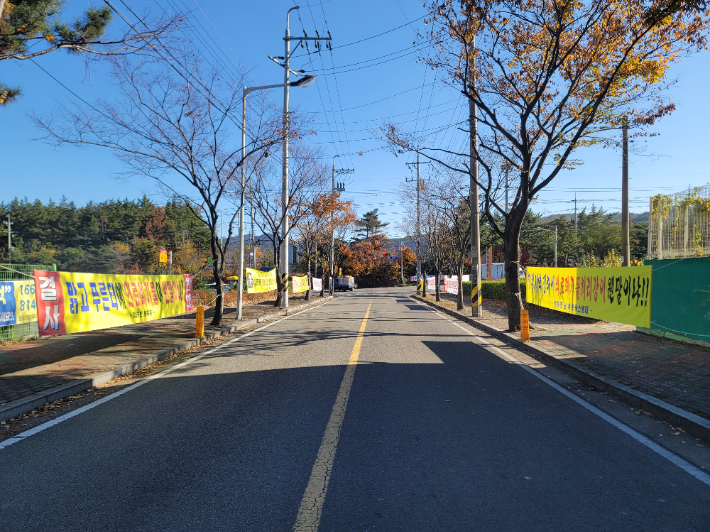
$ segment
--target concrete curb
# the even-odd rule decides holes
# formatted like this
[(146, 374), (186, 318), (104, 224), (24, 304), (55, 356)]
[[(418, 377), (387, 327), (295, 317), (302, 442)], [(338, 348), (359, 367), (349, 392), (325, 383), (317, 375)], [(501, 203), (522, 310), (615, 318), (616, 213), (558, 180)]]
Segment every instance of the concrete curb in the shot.
[(562, 369), (571, 375), (603, 391), (611, 394), (630, 405), (650, 413), (656, 418), (683, 429), (689, 434), (710, 442), (710, 421), (674, 406), (661, 400), (600, 375), (571, 361), (560, 359), (550, 355), (540, 348), (531, 343), (523, 342), (511, 334), (462, 315), (455, 311), (435, 304), (416, 295), (410, 297), (471, 325), (515, 347)]
[(97, 373), (84, 378), (76, 379), (69, 382), (17, 400), (0, 407), (0, 421), (5, 421), (14, 417), (25, 414), (48, 403), (66, 398), (132, 373), (178, 353), (183, 352), (220, 337), (232, 334), (242, 329), (285, 315), (289, 315), (332, 300), (333, 296), (328, 296), (321, 299), (303, 304), (292, 308), (280, 310), (263, 316), (224, 327), (218, 330), (206, 332), (204, 338), (197, 338), (185, 341), (147, 355), (108, 371)]

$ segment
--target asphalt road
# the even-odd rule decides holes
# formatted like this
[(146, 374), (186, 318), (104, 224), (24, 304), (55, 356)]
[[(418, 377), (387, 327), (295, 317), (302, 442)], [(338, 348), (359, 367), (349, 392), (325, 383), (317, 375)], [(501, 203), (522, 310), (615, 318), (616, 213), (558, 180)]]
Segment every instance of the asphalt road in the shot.
[(710, 530), (710, 487), (533, 375), (476, 344), (460, 327), (406, 298), (407, 290), (364, 290), (282, 320), (80, 414), (0, 450), (0, 531), (109, 531), (281, 530), (490, 531), (651, 531)]

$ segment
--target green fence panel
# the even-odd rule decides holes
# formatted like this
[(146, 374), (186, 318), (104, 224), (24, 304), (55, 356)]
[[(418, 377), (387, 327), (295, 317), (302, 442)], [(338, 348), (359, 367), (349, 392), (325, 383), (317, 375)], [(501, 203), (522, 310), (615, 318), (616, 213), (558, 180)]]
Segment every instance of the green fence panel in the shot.
[(681, 340), (689, 339), (695, 341), (710, 343), (710, 257), (657, 260), (646, 260), (644, 264), (653, 266), (651, 305), (651, 333)]
[[(56, 271), (56, 265), (9, 264), (0, 264), (0, 281), (25, 280), (33, 277), (33, 270), (41, 270)], [(38, 335), (38, 326), (37, 322), (31, 322), (16, 325), (0, 326), (0, 342), (21, 337)]]

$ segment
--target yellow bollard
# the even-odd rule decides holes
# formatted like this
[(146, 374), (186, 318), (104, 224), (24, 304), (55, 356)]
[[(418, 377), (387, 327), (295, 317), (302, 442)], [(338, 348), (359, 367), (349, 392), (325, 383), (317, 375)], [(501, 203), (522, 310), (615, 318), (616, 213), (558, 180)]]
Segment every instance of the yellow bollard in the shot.
[(527, 310), (521, 310), (520, 320), (521, 326), (521, 341), (526, 342), (530, 342), (529, 329), (529, 316)]
[(204, 306), (197, 306), (196, 311), (196, 329), (195, 338), (204, 338)]

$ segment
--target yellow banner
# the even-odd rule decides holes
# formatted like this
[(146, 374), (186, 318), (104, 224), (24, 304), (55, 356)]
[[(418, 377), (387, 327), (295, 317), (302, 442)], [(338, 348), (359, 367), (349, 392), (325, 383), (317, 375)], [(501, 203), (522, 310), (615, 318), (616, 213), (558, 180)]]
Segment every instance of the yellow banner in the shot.
[(563, 312), (596, 319), (646, 327), (650, 327), (651, 315), (651, 288), (652, 266), (639, 266), (637, 267), (599, 268), (544, 268), (528, 267), (526, 274), (526, 302)]
[(192, 275), (157, 276), (153, 275), (115, 275), (42, 271), (34, 270), (34, 280), (39, 329), (41, 336), (72, 333), (115, 327), (163, 318), (192, 311)]
[(246, 268), (247, 288), (247, 293), (260, 293), (272, 291), (277, 289), (276, 276), (276, 270), (275, 268), (267, 272)]
[(0, 326), (15, 325), (30, 322), (37, 321), (37, 314), (35, 296), (35, 287), (33, 279), (26, 281), (6, 281), (0, 282)]
[(304, 292), (309, 289), (308, 276), (292, 276), (292, 292), (295, 293)]

